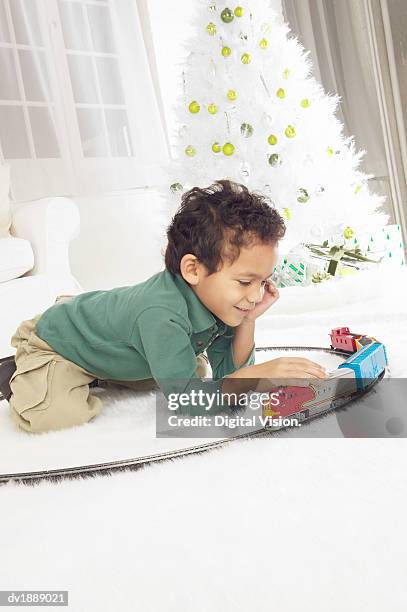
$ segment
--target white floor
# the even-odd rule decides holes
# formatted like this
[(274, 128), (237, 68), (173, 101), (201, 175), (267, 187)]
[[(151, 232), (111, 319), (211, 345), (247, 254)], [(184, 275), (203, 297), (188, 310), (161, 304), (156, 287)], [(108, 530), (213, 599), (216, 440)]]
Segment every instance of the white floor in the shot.
[(124, 610), (150, 612), (230, 611), (329, 612), (405, 612), (407, 606), (405, 517), (406, 509), (405, 440), (342, 439), (262, 440), (239, 443), (208, 453), (149, 467), (139, 472), (58, 484), (43, 483), (34, 488), (9, 484), (0, 488), (1, 589), (69, 590), (69, 609), (75, 612)]

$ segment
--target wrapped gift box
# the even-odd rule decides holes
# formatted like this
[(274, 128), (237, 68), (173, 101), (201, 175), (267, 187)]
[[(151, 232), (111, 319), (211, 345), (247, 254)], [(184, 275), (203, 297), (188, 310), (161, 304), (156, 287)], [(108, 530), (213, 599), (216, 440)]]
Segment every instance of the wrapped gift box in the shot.
[(353, 246), (359, 246), (363, 254), (374, 259), (380, 260), (382, 265), (386, 265), (405, 266), (405, 248), (403, 243), (400, 225), (393, 224), (387, 226), (381, 230), (372, 234), (364, 233), (353, 240)]

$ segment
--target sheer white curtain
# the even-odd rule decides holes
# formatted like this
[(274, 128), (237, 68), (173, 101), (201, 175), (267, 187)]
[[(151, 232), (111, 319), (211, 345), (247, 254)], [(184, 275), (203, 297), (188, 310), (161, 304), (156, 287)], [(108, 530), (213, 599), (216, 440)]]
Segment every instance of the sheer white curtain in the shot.
[(400, 139), (405, 139), (405, 133), (394, 124), (395, 112), (393, 93), (387, 85), (389, 73), (387, 50), (383, 40), (383, 20), (380, 0), (283, 0), (283, 10), (293, 32), (311, 53), (315, 68), (315, 75), (327, 91), (338, 94), (342, 98), (338, 116), (343, 121), (347, 135), (354, 135), (356, 146), (367, 151), (362, 166), (364, 171), (375, 176), (371, 181), (371, 190), (387, 196), (387, 212), (392, 220), (402, 224), (406, 240), (406, 202), (405, 178), (401, 171)]
[(0, 0), (0, 156), (11, 165), (13, 190), (17, 200), (47, 195), (78, 194), (126, 189), (155, 183), (159, 164), (168, 159), (168, 148), (142, 32), (137, 4), (128, 0)]

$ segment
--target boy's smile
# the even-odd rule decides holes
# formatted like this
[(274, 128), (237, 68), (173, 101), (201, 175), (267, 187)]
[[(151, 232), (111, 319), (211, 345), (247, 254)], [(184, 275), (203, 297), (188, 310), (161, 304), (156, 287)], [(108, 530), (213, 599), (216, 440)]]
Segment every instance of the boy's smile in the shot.
[(276, 244), (255, 243), (248, 247), (241, 247), (239, 256), (231, 265), (226, 261), (220, 270), (208, 276), (206, 268), (193, 255), (187, 254), (181, 260), (180, 270), (183, 277), (189, 284), (202, 303), (215, 315), (226, 324), (230, 326), (238, 326), (243, 320), (249, 311), (253, 310), (256, 304), (262, 301), (266, 280), (272, 275), (278, 256), (278, 248)]

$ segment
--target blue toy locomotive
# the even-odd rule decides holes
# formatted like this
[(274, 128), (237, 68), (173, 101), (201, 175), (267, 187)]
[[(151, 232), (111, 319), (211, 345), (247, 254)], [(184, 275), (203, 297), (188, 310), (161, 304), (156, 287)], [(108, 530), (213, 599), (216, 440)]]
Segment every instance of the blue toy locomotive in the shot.
[[(353, 371), (355, 377), (358, 390), (362, 390), (370, 386), (374, 382), (384, 376), (385, 371), (388, 361), (385, 346), (372, 337), (358, 334), (352, 334), (347, 327), (333, 329), (330, 335), (332, 344), (332, 348), (336, 348), (353, 354), (344, 362), (338, 366), (338, 369), (348, 369)], [(356, 342), (357, 349), (355, 353), (352, 349)], [(348, 345), (350, 339), (352, 344)]]

